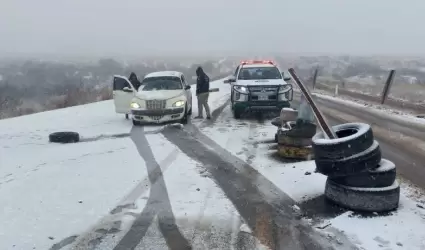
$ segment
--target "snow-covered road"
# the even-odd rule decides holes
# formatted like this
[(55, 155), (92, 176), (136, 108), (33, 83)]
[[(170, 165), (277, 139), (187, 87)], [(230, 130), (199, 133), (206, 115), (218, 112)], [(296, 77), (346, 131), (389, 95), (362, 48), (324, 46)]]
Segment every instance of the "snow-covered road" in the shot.
[[(131, 122), (115, 115), (112, 102), (108, 101), (0, 121), (0, 204), (3, 209), (0, 215), (0, 249), (98, 249), (191, 249), (230, 249), (324, 249), (331, 246), (337, 249), (425, 249), (425, 237), (418, 232), (425, 224), (425, 211), (417, 206), (417, 200), (423, 199), (417, 190), (404, 186), (400, 209), (388, 216), (367, 218), (327, 205), (322, 197), (325, 180), (324, 176), (314, 173), (314, 162), (286, 163), (275, 158), (272, 141), (275, 131), (269, 120), (245, 119), (237, 121), (233, 119), (228, 106), (229, 86), (217, 81), (211, 84), (220, 88), (220, 92), (212, 93), (210, 97), (214, 113), (212, 121), (194, 121), (186, 126), (156, 126), (132, 127)], [(47, 143), (48, 133), (69, 130), (79, 132), (83, 138), (81, 143), (62, 145)]]

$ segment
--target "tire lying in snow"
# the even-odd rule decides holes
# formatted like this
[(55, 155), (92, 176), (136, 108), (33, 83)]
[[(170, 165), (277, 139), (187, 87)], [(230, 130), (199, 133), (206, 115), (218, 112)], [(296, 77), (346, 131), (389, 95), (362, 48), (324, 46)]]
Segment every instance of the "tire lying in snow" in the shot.
[(393, 184), (387, 187), (377, 188), (363, 188), (351, 187), (338, 184), (328, 178), (325, 189), (325, 196), (327, 199), (340, 206), (352, 210), (366, 212), (385, 212), (394, 210), (398, 208), (400, 193), (400, 187), (398, 182), (394, 180)]
[(347, 123), (338, 125), (332, 127), (332, 129), (336, 134), (338, 138), (336, 139), (326, 139), (324, 133), (320, 132), (313, 136), (312, 140), (313, 144), (313, 149), (315, 154), (317, 158), (324, 159), (341, 159), (355, 155), (360, 153), (366, 150), (371, 147), (374, 141), (373, 133), (370, 125), (362, 123)]
[(381, 159), (381, 161), (376, 169), (370, 170), (356, 175), (340, 177), (330, 178), (333, 182), (338, 184), (347, 186), (365, 188), (377, 188), (391, 186), (396, 179), (396, 168), (394, 163), (390, 161), (385, 159)]
[(350, 156), (342, 159), (333, 159), (321, 158), (320, 155), (316, 155), (316, 153), (314, 150), (316, 167), (317, 172), (321, 173), (330, 177), (357, 175), (364, 172), (368, 172), (370, 170), (376, 169), (381, 161), (381, 152), (378, 141), (373, 141), (373, 144), (369, 148), (364, 151)]
[(271, 124), (277, 127), (281, 127), (281, 125), (282, 125), (279, 117), (274, 118), (271, 122)]
[(56, 132), (49, 135), (49, 141), (55, 143), (75, 143), (80, 141), (80, 137), (78, 133), (76, 132)]
[(292, 137), (289, 136), (284, 133), (278, 133), (278, 143), (282, 145), (297, 147), (304, 147), (311, 146), (311, 138)]
[(308, 138), (312, 138), (316, 133), (317, 127), (315, 124), (308, 122), (301, 123), (297, 122), (290, 122), (291, 127), (293, 127), (289, 130), (284, 132), (290, 137)]

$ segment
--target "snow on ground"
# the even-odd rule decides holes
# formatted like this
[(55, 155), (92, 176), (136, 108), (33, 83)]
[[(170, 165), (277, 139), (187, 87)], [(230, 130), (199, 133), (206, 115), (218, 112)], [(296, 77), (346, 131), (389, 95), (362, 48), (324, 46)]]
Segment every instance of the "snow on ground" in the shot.
[(0, 215), (1, 224), (0, 231), (0, 249), (11, 249), (13, 245), (18, 249), (48, 249), (57, 239), (61, 239), (85, 230), (87, 226), (94, 223), (103, 215), (109, 212), (119, 201), (137, 182), (140, 176), (146, 176), (145, 168), (140, 167), (143, 163), (138, 155), (134, 145), (129, 138), (109, 138), (75, 144), (61, 145), (48, 143), (48, 134), (57, 130), (69, 130), (81, 132), (83, 136), (93, 138), (98, 135), (128, 133), (131, 126), (129, 122), (111, 112), (113, 107), (110, 102), (101, 102), (95, 104), (41, 113), (0, 121), (0, 179), (0, 201), (3, 211)]
[[(112, 100), (92, 104), (39, 113), (0, 121), (0, 202), (4, 211), (0, 215), (1, 224), (0, 231), (0, 249), (9, 249), (15, 245), (16, 249), (47, 249), (56, 241), (84, 231), (117, 205), (123, 197), (142, 179), (147, 175), (144, 163), (129, 136), (132, 124), (121, 115), (115, 114)], [(80, 133), (82, 142), (77, 144), (52, 144), (48, 142), (48, 134), (57, 131), (76, 131)], [(211, 105), (213, 109), (224, 102), (222, 96), (229, 92), (217, 92), (210, 95)], [(220, 81), (210, 83), (224, 89), (229, 87)], [(159, 126), (152, 126), (146, 130), (157, 130)], [(198, 107), (194, 101), (194, 111)], [(161, 153), (156, 160), (161, 161)]]
[[(314, 160), (296, 163), (283, 163), (276, 158), (276, 150), (275, 143), (271, 143), (277, 128), (267, 120), (261, 123), (254, 119), (247, 119), (237, 120), (233, 119), (230, 109), (226, 108), (213, 127), (202, 128), (204, 133), (223, 147), (247, 162), (291, 197), (297, 202), (301, 203), (323, 195), (326, 180), (325, 176), (314, 172), (315, 168)], [(342, 230), (356, 244), (364, 249), (410, 249), (414, 250), (425, 249), (425, 236), (419, 233), (425, 224), (425, 211), (423, 202), (424, 198), (421, 191), (402, 184), (402, 195), (399, 209), (388, 216), (365, 218), (354, 215), (350, 212), (346, 212), (328, 221), (332, 227), (325, 229), (331, 235), (333, 229)]]
[[(163, 146), (170, 145), (169, 141), (160, 134), (147, 135), (148, 142), (152, 149), (154, 155), (175, 155), (166, 170), (161, 166), (164, 172), (164, 179), (170, 202), (177, 226), (182, 234), (192, 245), (196, 249), (228, 249), (230, 244), (234, 245), (237, 244), (239, 228), (244, 225), (238, 212), (231, 202), (227, 198), (224, 193), (213, 180), (209, 178), (206, 170), (201, 164), (191, 159), (174, 146)], [(156, 219), (150, 226), (145, 236), (135, 249), (169, 249), (160, 230)], [(120, 228), (124, 230), (114, 235), (111, 235), (104, 239), (97, 249), (112, 249), (118, 242), (129, 230), (129, 228)], [(136, 201), (136, 204), (147, 204), (143, 202), (149, 199), (149, 189), (147, 188)], [(254, 245), (259, 249), (265, 248), (253, 238)], [(157, 186), (161, 183), (157, 182), (153, 185)], [(140, 206), (140, 211), (144, 208)]]

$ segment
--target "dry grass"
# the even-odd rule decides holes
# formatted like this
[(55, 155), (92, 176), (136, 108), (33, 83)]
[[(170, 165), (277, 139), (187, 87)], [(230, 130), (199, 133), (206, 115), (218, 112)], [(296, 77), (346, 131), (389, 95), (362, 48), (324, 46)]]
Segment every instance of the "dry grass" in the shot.
[(86, 104), (99, 101), (108, 100), (112, 99), (112, 91), (110, 87), (102, 87), (100, 88), (94, 89), (74, 88), (70, 90), (64, 95), (57, 95), (51, 97), (43, 103), (35, 103), (31, 101), (27, 100), (12, 100), (14, 101), (2, 100), (0, 102), (0, 119), (10, 118), (13, 117), (51, 110)]

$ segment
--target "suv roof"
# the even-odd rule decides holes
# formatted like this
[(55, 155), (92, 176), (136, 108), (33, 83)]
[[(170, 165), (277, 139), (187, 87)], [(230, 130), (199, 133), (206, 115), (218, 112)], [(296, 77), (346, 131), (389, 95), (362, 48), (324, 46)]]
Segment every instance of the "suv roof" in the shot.
[(180, 77), (184, 74), (182, 72), (174, 71), (156, 71), (158, 72), (153, 72), (146, 75), (144, 78), (155, 77), (174, 76), (176, 77)]

